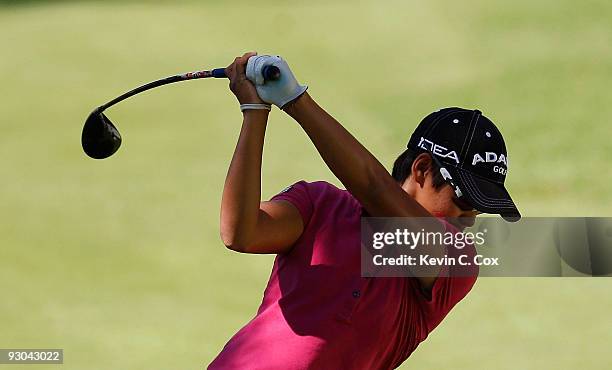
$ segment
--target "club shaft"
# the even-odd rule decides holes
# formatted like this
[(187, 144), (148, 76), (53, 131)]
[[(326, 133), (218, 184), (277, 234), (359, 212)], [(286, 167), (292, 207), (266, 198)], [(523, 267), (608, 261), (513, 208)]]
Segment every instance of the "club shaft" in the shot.
[(161, 86), (177, 82), (210, 77), (219, 78), (226, 78), (226, 76), (223, 68), (219, 68), (212, 70), (206, 70), (193, 72), (172, 76), (148, 83), (123, 94), (96, 109), (99, 113), (110, 107), (132, 96), (151, 89)]

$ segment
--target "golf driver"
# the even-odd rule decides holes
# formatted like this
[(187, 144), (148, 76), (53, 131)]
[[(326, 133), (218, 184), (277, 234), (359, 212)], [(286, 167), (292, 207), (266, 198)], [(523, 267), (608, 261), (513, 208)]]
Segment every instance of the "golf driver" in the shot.
[[(115, 153), (119, 148), (122, 142), (121, 135), (116, 127), (103, 112), (108, 108), (132, 96), (151, 89), (168, 84), (177, 82), (210, 77), (217, 78), (227, 78), (224, 67), (211, 70), (206, 70), (186, 73), (165, 78), (149, 83), (134, 89), (94, 109), (88, 117), (83, 128), (81, 141), (84, 152), (90, 157), (96, 159), (104, 159), (109, 157)], [(271, 65), (263, 67), (262, 74), (265, 80), (277, 80), (280, 76), (280, 71), (278, 67)]]

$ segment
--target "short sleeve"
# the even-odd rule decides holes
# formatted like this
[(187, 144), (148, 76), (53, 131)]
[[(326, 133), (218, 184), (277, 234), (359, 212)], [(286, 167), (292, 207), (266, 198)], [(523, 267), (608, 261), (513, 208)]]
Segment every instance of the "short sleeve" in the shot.
[(308, 189), (309, 183), (303, 181), (299, 181), (289, 186), (271, 198), (270, 201), (284, 200), (289, 202), (297, 208), (302, 218), (304, 225), (307, 225), (313, 213), (313, 202), (309, 194)]

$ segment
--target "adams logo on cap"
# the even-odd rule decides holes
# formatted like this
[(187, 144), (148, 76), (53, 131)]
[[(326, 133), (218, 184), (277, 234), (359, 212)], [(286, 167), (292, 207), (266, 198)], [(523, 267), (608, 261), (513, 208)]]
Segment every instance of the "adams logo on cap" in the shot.
[(480, 163), (503, 163), (504, 167), (496, 165), (491, 168), (492, 171), (499, 174), (506, 175), (508, 166), (507, 161), (507, 157), (503, 153), (499, 154), (492, 152), (486, 152), (482, 155), (476, 152), (473, 156), (472, 163), (472, 167)]

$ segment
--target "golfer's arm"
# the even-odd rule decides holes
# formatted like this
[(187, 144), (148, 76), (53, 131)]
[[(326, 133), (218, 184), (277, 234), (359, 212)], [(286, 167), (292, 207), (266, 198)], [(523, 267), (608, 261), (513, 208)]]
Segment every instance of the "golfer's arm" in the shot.
[(380, 162), (337, 121), (317, 104), (306, 92), (299, 98), (286, 107), (285, 111), (299, 123), (310, 138), (325, 162), (331, 170), (343, 184), (360, 202), (372, 216), (388, 217), (431, 216), (428, 212), (409, 196), (391, 176)]
[(260, 202), (261, 196), (261, 170), (264, 139), (268, 115), (268, 111), (262, 110), (246, 110), (244, 116), (243, 123), (238, 141), (226, 178), (222, 198), (220, 224), (220, 232), (223, 243), (229, 248), (236, 251), (248, 253), (279, 253), (286, 252), (299, 237), (303, 229), (301, 216), (295, 207), (286, 201), (280, 201)]
[[(342, 125), (326, 112), (306, 93), (300, 97), (284, 110), (301, 125), (330, 169), (351, 193), (372, 216), (385, 217), (431, 217), (430, 213), (404, 191), (374, 156), (349, 133)], [(436, 266), (426, 267), (411, 267), (411, 272), (416, 276), (422, 288), (427, 291), (432, 288), (440, 268)], [(429, 221), (423, 225), (431, 231), (443, 231), (442, 225), (433, 225)], [(432, 256), (442, 256), (442, 247), (430, 252)], [(424, 219), (414, 219), (416, 230), (421, 228), (419, 222)]]

